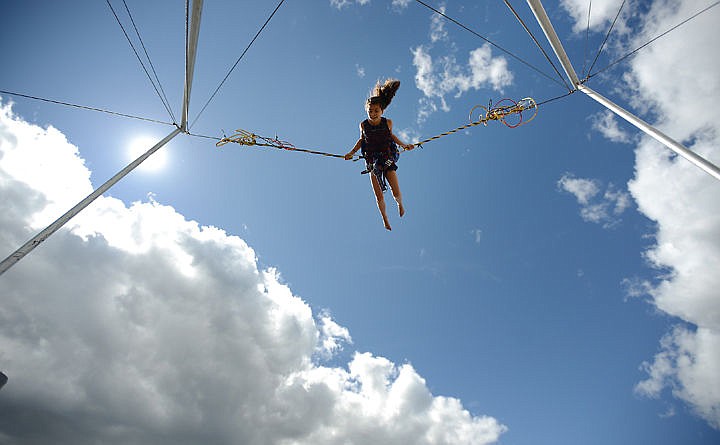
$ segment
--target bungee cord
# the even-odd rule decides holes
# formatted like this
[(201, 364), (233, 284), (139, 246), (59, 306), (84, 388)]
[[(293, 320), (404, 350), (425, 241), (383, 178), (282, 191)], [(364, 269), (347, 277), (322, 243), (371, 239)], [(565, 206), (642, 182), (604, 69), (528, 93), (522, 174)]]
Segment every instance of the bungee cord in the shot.
[[(480, 125), (486, 126), (491, 121), (499, 121), (509, 128), (515, 128), (527, 124), (536, 117), (538, 110), (538, 103), (532, 98), (528, 97), (517, 101), (505, 98), (493, 104), (491, 100), (487, 106), (479, 105), (474, 106), (470, 111), (469, 117), (471, 122), (440, 134), (414, 143), (413, 145), (420, 148), (427, 143), (468, 128)], [(242, 146), (252, 146), (267, 147), (291, 151), (295, 151), (335, 158), (345, 159), (345, 155), (330, 153), (323, 151), (299, 148), (289, 142), (274, 138), (265, 137), (242, 129), (237, 129), (234, 135), (221, 137), (216, 144), (218, 148), (230, 143), (236, 143)], [(524, 117), (523, 112), (531, 112), (529, 119)], [(361, 156), (351, 158), (354, 162), (364, 157)], [(477, 119), (473, 121), (473, 115), (479, 112)], [(568, 94), (552, 99), (553, 100), (567, 96)], [(410, 151), (403, 148), (401, 151)]]
[[(538, 110), (537, 102), (533, 99), (528, 97), (516, 102), (506, 98), (501, 100), (493, 106), (492, 101), (487, 106), (479, 105), (474, 106), (470, 111), (469, 115), (470, 123), (432, 137), (416, 142), (415, 146), (421, 147), (426, 143), (436, 140), (440, 138), (481, 124), (485, 126), (491, 121), (499, 121), (509, 128), (515, 128), (528, 123), (536, 117)], [(476, 110), (481, 110), (478, 119), (473, 122), (472, 117)], [(533, 112), (528, 119), (524, 119), (523, 114), (526, 110)], [(510, 116), (515, 116), (518, 121), (507, 121)]]
[(242, 129), (237, 129), (235, 133), (231, 136), (221, 138), (216, 144), (217, 148), (229, 143), (235, 143), (246, 146), (252, 146), (269, 147), (284, 150), (301, 152), (329, 157), (342, 158), (344, 159), (344, 155), (329, 153), (316, 150), (295, 147), (294, 145), (286, 141), (282, 141), (276, 137), (274, 138), (264, 137)]

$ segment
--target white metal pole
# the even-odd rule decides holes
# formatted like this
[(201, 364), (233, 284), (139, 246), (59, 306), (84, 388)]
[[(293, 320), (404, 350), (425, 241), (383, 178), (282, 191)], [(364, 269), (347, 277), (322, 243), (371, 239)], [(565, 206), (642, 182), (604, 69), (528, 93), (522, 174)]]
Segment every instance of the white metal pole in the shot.
[(182, 131), (178, 128), (171, 133), (111, 178), (80, 202), (22, 246), (6, 258), (0, 264), (0, 276), (18, 262), (26, 255), (60, 228), (76, 215), (109, 189), (116, 183), (144, 161), (151, 155)]
[(581, 83), (564, 48), (555, 31), (542, 5), (540, 0), (526, 0), (537, 20), (564, 69), (576, 89), (581, 91), (623, 118), (679, 155), (685, 158), (720, 181), (720, 169), (712, 163), (690, 150), (641, 119)]
[(193, 0), (192, 11), (189, 33), (186, 50), (187, 54), (186, 61), (184, 92), (181, 127), (183, 131), (187, 132), (189, 103), (191, 90), (193, 79), (196, 55), (203, 4), (203, 0)]
[(554, 51), (573, 86), (576, 87), (580, 81), (564, 48), (540, 0), (527, 0), (527, 2), (544, 32)]
[(578, 89), (606, 107), (667, 147), (717, 179), (720, 180), (720, 169), (709, 161), (700, 156), (641, 119), (634, 115), (585, 85), (579, 84)]

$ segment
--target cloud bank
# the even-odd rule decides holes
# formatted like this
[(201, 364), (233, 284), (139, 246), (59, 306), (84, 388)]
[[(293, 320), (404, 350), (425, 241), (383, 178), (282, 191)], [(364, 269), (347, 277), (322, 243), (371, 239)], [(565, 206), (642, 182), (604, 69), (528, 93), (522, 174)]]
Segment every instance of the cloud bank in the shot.
[[(324, 360), (352, 342), (349, 332), (324, 311), (317, 315), (283, 283), (278, 270), (258, 270), (255, 253), (243, 240), (214, 227), (202, 226), (153, 199), (128, 205), (111, 197), (102, 197), (0, 278), (0, 368), (11, 378), (0, 396), (0, 442), (9, 444), (162, 443), (325, 444), (485, 444), (495, 442), (507, 428), (490, 416), (472, 416), (456, 398), (435, 396), (410, 364), (398, 365), (368, 352), (355, 354), (345, 368), (326, 366)], [(73, 145), (57, 129), (37, 127), (12, 114), (10, 106), (0, 104), (0, 251), (7, 254), (91, 191), (90, 173)]]
[[(720, 273), (720, 183), (686, 161), (673, 156), (670, 151), (653, 140), (644, 137), (636, 147), (635, 176), (629, 183), (629, 189), (641, 212), (656, 223), (655, 244), (644, 253), (649, 263), (657, 272), (654, 278), (634, 286), (634, 292), (641, 288), (659, 310), (678, 319), (679, 323), (661, 339), (658, 354), (641, 366), (648, 377), (636, 386), (637, 394), (659, 398), (666, 390), (684, 402), (716, 429), (720, 428)], [(623, 77), (626, 97), (631, 97), (637, 109), (646, 114), (648, 121), (715, 164), (720, 164), (720, 109), (712, 106), (699, 113), (696, 106), (720, 95), (720, 60), (707, 56), (715, 52), (720, 36), (717, 24), (720, 20), (720, 11), (713, 9), (647, 47), (632, 59), (628, 70)], [(681, 2), (654, 1), (644, 15), (637, 17), (639, 24), (625, 51), (635, 48), (691, 16), (707, 6), (707, 1), (685, 0)], [(576, 29), (584, 29), (583, 21), (574, 6), (582, 2), (566, 0), (564, 4), (576, 21)], [(598, 2), (603, 6), (617, 8), (614, 1)]]

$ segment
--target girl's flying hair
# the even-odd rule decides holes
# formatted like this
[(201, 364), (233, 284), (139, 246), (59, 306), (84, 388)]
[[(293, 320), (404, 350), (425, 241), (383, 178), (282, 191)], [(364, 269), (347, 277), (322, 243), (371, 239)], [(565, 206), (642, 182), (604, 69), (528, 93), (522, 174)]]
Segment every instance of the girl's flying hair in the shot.
[(373, 88), (371, 97), (367, 101), (367, 105), (377, 103), (384, 110), (389, 106), (394, 96), (400, 85), (400, 81), (396, 79), (388, 79), (382, 84), (378, 81), (374, 88)]

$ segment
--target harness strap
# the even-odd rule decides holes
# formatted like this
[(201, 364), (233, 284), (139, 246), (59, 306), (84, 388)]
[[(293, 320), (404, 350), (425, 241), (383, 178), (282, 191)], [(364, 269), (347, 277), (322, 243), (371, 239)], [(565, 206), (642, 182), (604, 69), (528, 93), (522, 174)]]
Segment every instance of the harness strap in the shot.
[(397, 160), (399, 153), (396, 146), (393, 142), (393, 147), (389, 147), (386, 152), (373, 152), (373, 154), (366, 153), (362, 156), (366, 159), (366, 169), (360, 173), (365, 174), (371, 173), (375, 175), (383, 192), (387, 191), (387, 185), (386, 172)]

